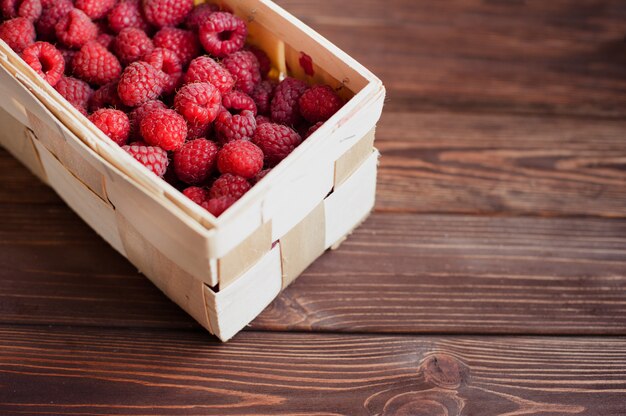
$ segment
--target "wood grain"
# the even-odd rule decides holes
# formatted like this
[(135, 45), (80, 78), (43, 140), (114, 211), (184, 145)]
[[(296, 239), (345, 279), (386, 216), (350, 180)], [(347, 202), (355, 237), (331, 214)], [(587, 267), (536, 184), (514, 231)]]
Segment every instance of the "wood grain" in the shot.
[(626, 410), (626, 340), (619, 338), (555, 338), (343, 336), (339, 335), (242, 333), (227, 345), (218, 344), (201, 332), (142, 331), (49, 329), (3, 326), (0, 330), (0, 414), (108, 415), (246, 415), (250, 414), (365, 415), (547, 415), (623, 415)]

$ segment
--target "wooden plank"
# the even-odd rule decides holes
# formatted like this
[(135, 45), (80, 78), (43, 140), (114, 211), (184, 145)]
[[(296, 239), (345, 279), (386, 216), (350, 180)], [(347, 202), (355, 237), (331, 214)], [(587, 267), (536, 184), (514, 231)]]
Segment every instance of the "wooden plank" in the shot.
[(299, 0), (278, 0), (281, 5), (339, 46), (382, 79), (388, 90), (387, 110), (417, 110), (448, 109), (515, 113), (562, 114), (622, 118), (626, 113), (626, 61), (623, 44), (626, 9), (622, 0), (487, 1), (469, 0), (436, 1), (378, 0), (349, 0), (342, 3), (342, 8), (351, 12), (338, 14), (336, 1), (329, 0), (310, 2)]
[(191, 332), (85, 329), (78, 333), (73, 329), (1, 326), (0, 336), (0, 413), (5, 414), (43, 414), (66, 415), (108, 414), (141, 415), (154, 414), (183, 415), (444, 415), (589, 415), (617, 416), (626, 413), (626, 341), (622, 338), (595, 338), (409, 337), (306, 334), (241, 333), (229, 345), (220, 345), (203, 333)]

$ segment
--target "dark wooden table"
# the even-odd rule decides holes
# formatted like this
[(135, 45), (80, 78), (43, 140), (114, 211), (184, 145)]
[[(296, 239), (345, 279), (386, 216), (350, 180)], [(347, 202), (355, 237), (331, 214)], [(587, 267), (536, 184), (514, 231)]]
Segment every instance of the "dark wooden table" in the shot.
[(622, 0), (403, 0), (332, 1), (284, 0), (278, 2), (380, 75), (388, 89), (387, 107), (379, 126), (377, 144), (382, 152), (377, 211), (338, 251), (325, 254), (250, 326), (227, 345), (215, 341), (82, 223), (53, 192), (42, 185), (4, 151), (0, 151), (0, 414), (96, 415), (253, 415), (626, 415), (626, 209), (626, 2)]

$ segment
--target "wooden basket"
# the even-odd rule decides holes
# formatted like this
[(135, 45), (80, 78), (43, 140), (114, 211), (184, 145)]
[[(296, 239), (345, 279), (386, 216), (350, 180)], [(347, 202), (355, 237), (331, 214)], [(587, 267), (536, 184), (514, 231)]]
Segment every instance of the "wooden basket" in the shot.
[[(164, 181), (160, 180), (113, 143), (20, 60), (4, 43), (0, 41), (0, 91), (2, 99), (0, 144), (56, 191), (73, 210), (113, 247), (128, 259), (169, 297), (212, 333), (225, 342), (249, 323), (288, 285), (326, 249), (336, 246), (367, 217), (374, 204), (378, 153), (373, 147), (375, 125), (381, 114), (385, 92), (380, 80), (340, 50), (272, 2), (264, 0), (229, 0), (221, 3), (249, 21), (250, 42), (266, 51), (272, 60), (274, 76), (288, 74), (313, 83), (326, 83), (338, 88), (348, 103), (223, 215), (217, 218), (193, 203)], [(314, 74), (309, 76), (300, 62), (303, 57), (312, 59)]]

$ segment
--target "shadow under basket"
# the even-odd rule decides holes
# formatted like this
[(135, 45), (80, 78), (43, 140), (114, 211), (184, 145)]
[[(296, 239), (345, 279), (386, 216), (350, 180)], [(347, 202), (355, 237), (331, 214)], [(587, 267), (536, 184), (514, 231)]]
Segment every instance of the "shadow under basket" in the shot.
[(0, 92), (5, 97), (0, 104), (0, 143), (44, 182), (51, 186), (80, 217), (115, 249), (129, 260), (172, 300), (223, 341), (228, 340), (255, 318), (273, 299), (327, 249), (336, 247), (366, 218), (374, 206), (378, 153), (373, 146), (375, 126), (381, 114), (385, 92), (380, 80), (343, 52), (272, 2), (256, 0), (232, 0), (221, 3), (249, 22), (250, 42), (264, 50), (272, 60), (274, 77), (289, 75), (314, 83), (326, 83), (338, 89), (347, 102), (345, 106), (218, 219), (197, 206), (168, 184), (151, 173), (106, 137), (29, 68), (0, 40)]

